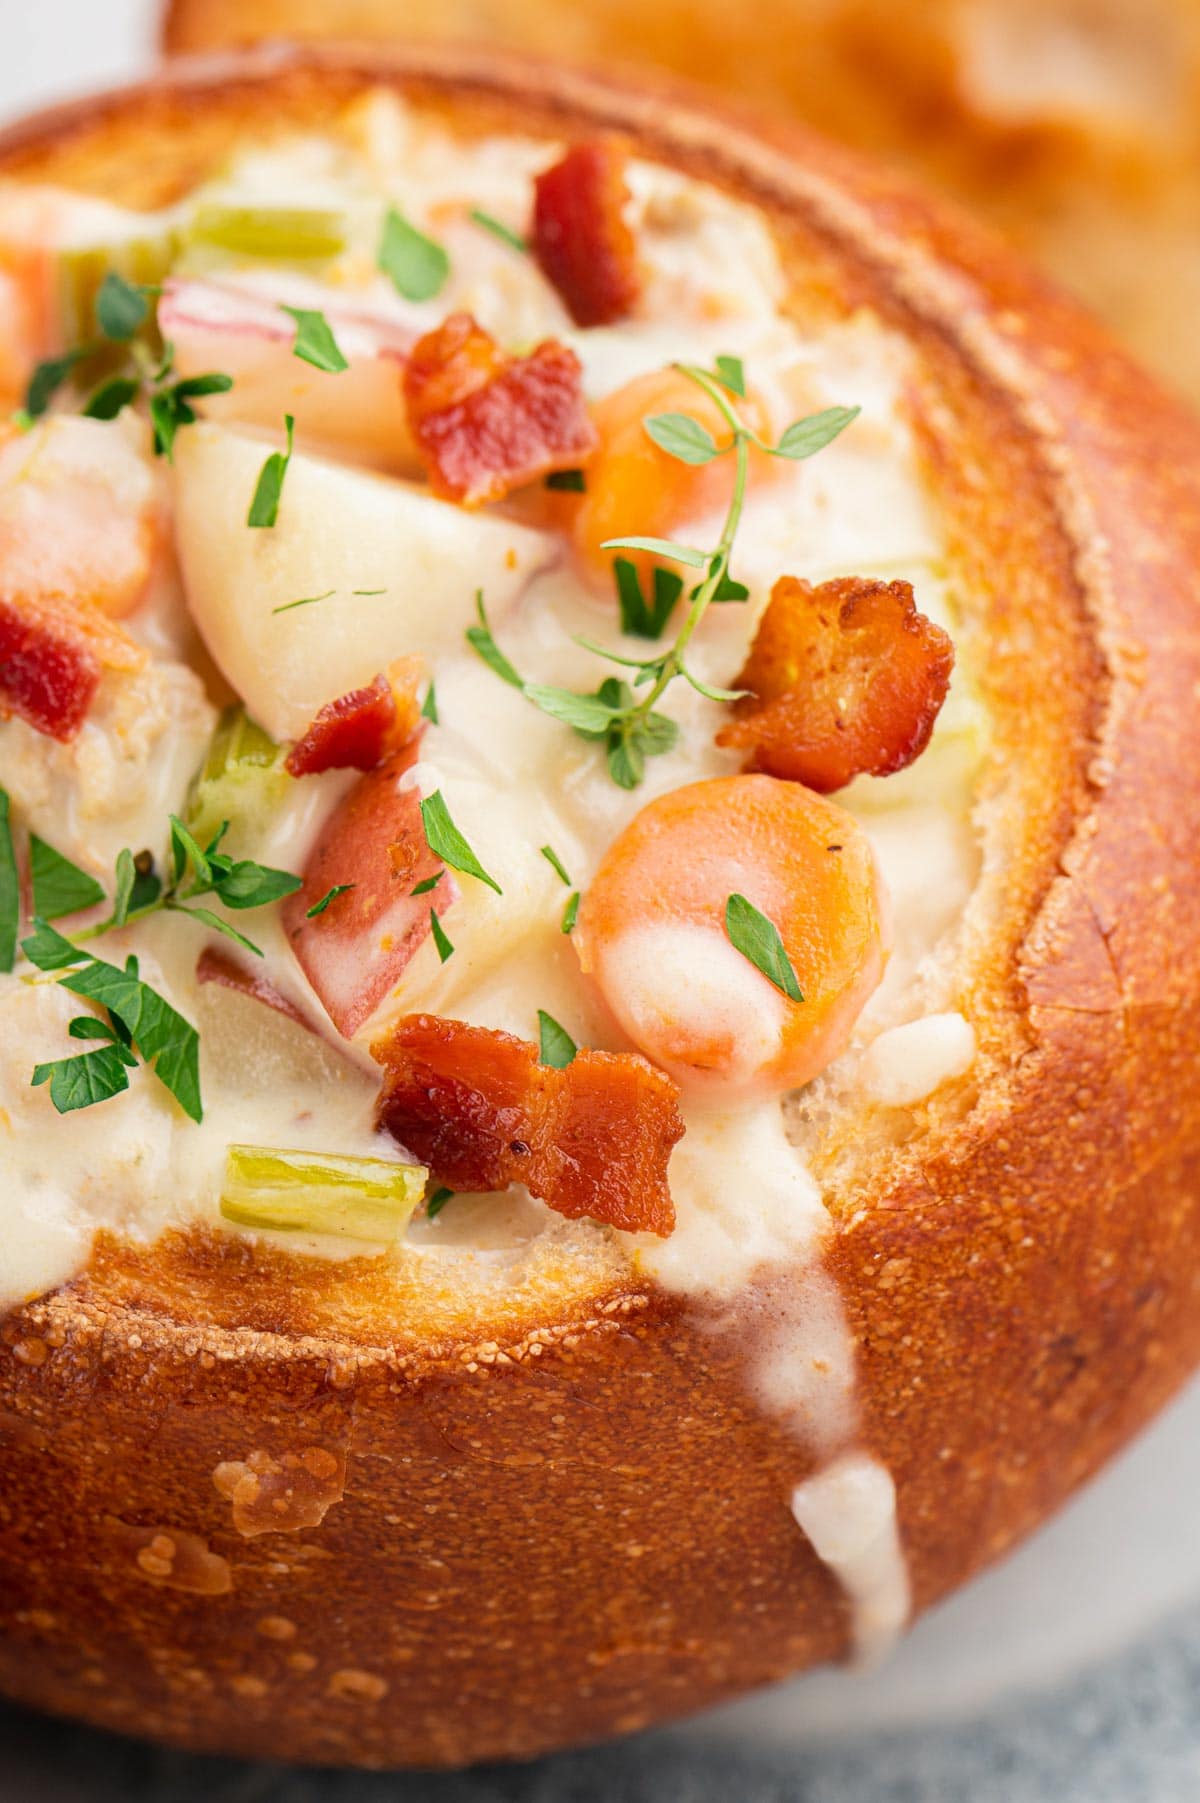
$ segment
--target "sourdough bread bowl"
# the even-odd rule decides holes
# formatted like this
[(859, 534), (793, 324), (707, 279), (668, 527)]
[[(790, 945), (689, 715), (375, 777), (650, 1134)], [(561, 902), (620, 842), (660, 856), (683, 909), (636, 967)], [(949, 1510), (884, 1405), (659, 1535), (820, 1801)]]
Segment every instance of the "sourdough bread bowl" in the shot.
[[(195, 1748), (335, 1763), (436, 1766), (531, 1754), (647, 1726), (823, 1661), (883, 1648), (903, 1624), (1030, 1533), (1171, 1396), (1200, 1353), (1200, 1108), (1192, 1079), (1200, 1018), (1200, 920), (1192, 903), (1200, 809), (1190, 756), (1200, 659), (1195, 600), (1200, 432), (1090, 321), (974, 226), (873, 167), (804, 133), (767, 138), (690, 100), (489, 53), (315, 49), (176, 67), (144, 86), (38, 116), (0, 138), (0, 175), (156, 213), (228, 170), (234, 151), (292, 159), (296, 138), (401, 143), (411, 169), (455, 142), (468, 169), (545, 169), (568, 145), (620, 139), (636, 157), (635, 187), (645, 256), (702, 222), (705, 263), (729, 289), (709, 327), (755, 382), (755, 332), (737, 310), (766, 236), (783, 276), (767, 324), (812, 348), (810, 381), (861, 382), (865, 415), (808, 465), (783, 512), (819, 495), (782, 565), (762, 513), (739, 544), (757, 614), (775, 577), (885, 574), (940, 610), (954, 638), (959, 701), (909, 770), (848, 791), (845, 831), (865, 834), (893, 892), (893, 971), (826, 1071), (744, 1139), (691, 1107), (670, 1172), (677, 1227), (666, 1238), (560, 1216), (518, 1196), (457, 1197), (388, 1252), (237, 1230), (190, 1175), (212, 1156), (176, 1109), (170, 1184), (149, 1193), (132, 1152), (121, 1167), (130, 1202), (91, 1180), (122, 1142), (112, 1123), (154, 1080), (136, 1071), (128, 1094), (60, 1119), (39, 1087), (33, 1131), (52, 1172), (69, 1118), (78, 1210), (31, 1206), (27, 1057), (4, 1091), (8, 1201), (0, 1355), (0, 1688), (22, 1702)], [(210, 1115), (224, 1136), (280, 1143), (253, 1125), (293, 1079), (260, 1048), (261, 1000), (178, 978), (186, 1006), (229, 1005)], [(498, 735), (523, 696), (501, 680), (480, 705), (485, 758), (520, 770), (505, 791), (567, 793), (588, 747), (557, 724), (545, 780)], [(0, 759), (15, 818), (86, 866), (22, 776), (9, 720)], [(594, 1043), (620, 1054), (631, 1040), (554, 976), (539, 939), (527, 1008), (564, 993)], [(172, 503), (183, 522), (201, 450), (227, 427), (210, 418), (179, 431)], [(318, 1118), (340, 1080), (338, 1054), (314, 1035), (300, 1096)], [(585, 891), (620, 821), (586, 788), (600, 848), (575, 841)], [(528, 595), (492, 622), (500, 645), (535, 656)], [(215, 500), (206, 532), (178, 540), (189, 608), (202, 611), (195, 548), (224, 530)], [(274, 531), (290, 530), (287, 482), (312, 483), (301, 418)], [(698, 277), (668, 260), (679, 321)], [(216, 441), (222, 468), (241, 457), (236, 433)], [(603, 383), (583, 332), (574, 334), (589, 380)], [(441, 714), (460, 679), (447, 650)], [(229, 641), (203, 634), (227, 677)], [(480, 208), (510, 202), (480, 177)], [(191, 650), (215, 697), (222, 679)]]

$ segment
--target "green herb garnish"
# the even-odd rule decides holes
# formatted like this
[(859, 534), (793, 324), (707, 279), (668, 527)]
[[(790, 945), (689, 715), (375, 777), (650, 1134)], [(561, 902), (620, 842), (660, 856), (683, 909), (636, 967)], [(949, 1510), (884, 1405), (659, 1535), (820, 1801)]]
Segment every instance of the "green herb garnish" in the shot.
[(503, 894), (500, 885), (484, 869), (471, 848), (452, 820), (443, 795), (439, 790), (429, 797), (422, 799), (420, 805), (428, 846), (443, 862), (462, 873), (476, 877), (498, 894)]
[(439, 883), (444, 873), (439, 871), (416, 884), (410, 892), (411, 896), (416, 897), (431, 892)]
[(34, 913), (48, 921), (76, 913), (105, 899), (105, 889), (94, 877), (73, 863), (35, 834), (30, 835), (30, 858)]
[(561, 924), (561, 930), (564, 935), (568, 935), (574, 930), (580, 903), (580, 893), (576, 891), (570, 895), (565, 906)]
[(525, 686), (522, 679), (510, 661), (500, 650), (492, 634), (485, 610), (482, 590), (477, 590), (475, 599), (479, 625), (466, 628), (466, 639), (492, 671), (509, 685), (521, 689)]
[(324, 314), (318, 310), (295, 308), (283, 304), (280, 309), (295, 321), (297, 329), (292, 354), (320, 370), (329, 373), (340, 373), (350, 366), (337, 343), (333, 332)]
[(472, 222), (488, 232), (514, 250), (523, 254), (528, 254), (528, 244), (523, 236), (487, 212), (478, 208), (472, 210), (469, 215)]
[(443, 1186), (438, 1188), (427, 1198), (425, 1206), (426, 1218), (435, 1219), (449, 1201), (453, 1199), (456, 1192)]
[(630, 559), (619, 557), (613, 563), (620, 612), (622, 631), (628, 634), (652, 640), (660, 639), (683, 590), (683, 579), (676, 573), (655, 565), (653, 571), (653, 601), (647, 602), (637, 567)]
[(552, 491), (586, 493), (586, 478), (584, 470), (579, 467), (550, 472), (544, 479), (543, 486)]
[(414, 301), (429, 300), (439, 293), (449, 274), (449, 259), (443, 247), (413, 226), (393, 207), (388, 208), (377, 253), (377, 265), (392, 281), (397, 290), (404, 298)]
[(13, 969), (20, 926), (21, 899), (19, 875), (16, 860), (10, 820), (11, 807), (9, 793), (0, 787), (0, 972), (9, 972)]
[(165, 456), (168, 462), (172, 462), (175, 438), (179, 429), (196, 421), (197, 415), (190, 401), (208, 395), (228, 392), (233, 386), (233, 378), (221, 372), (212, 372), (178, 380), (174, 383), (160, 387), (150, 395), (149, 408), (153, 428), (156, 454)]
[(305, 919), (311, 919), (316, 918), (323, 914), (332, 902), (339, 896), (352, 890), (356, 885), (351, 883), (334, 885), (314, 904), (306, 910)]
[(292, 454), (294, 441), (294, 416), (285, 414), (286, 450), (272, 452), (265, 461), (259, 475), (247, 518), (247, 526), (253, 528), (273, 528), (276, 524), (284, 480)]
[(798, 1003), (804, 1000), (794, 969), (775, 925), (742, 894), (734, 893), (728, 897), (725, 912), (725, 928), (731, 943), (744, 956), (778, 989), (791, 1000)]
[(571, 880), (561, 861), (551, 846), (547, 844), (540, 848), (541, 854), (551, 866), (565, 886), (571, 887)]
[(426, 719), (432, 724), (436, 725), (440, 723), (439, 717), (435, 683), (431, 678), (420, 712), (422, 717)]
[(538, 1009), (539, 1033), (539, 1056), (541, 1064), (556, 1069), (564, 1069), (572, 1063), (578, 1052), (578, 1047), (563, 1027), (544, 1010)]
[(95, 317), (100, 330), (107, 339), (114, 342), (128, 342), (146, 321), (149, 314), (149, 304), (144, 290), (128, 282), (115, 271), (110, 270), (105, 276), (95, 297)]
[(444, 964), (453, 954), (455, 948), (447, 936), (435, 911), (431, 907), (430, 914), (430, 927), (432, 935), (441, 963)]

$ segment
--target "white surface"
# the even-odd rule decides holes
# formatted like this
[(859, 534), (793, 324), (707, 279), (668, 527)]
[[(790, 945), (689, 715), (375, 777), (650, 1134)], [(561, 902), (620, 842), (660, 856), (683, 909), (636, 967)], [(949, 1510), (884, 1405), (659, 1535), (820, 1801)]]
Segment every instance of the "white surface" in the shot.
[[(786, 1743), (824, 1736), (861, 1735), (874, 1726), (966, 1715), (1016, 1688), (1034, 1689), (1100, 1660), (1200, 1593), (1200, 1543), (1196, 1499), (1200, 1492), (1200, 1388), (1195, 1387), (1116, 1465), (1031, 1545), (924, 1621), (888, 1666), (868, 1675), (831, 1673), (794, 1683), (715, 1714), (690, 1732)], [(136, 75), (149, 61), (156, 4), (143, 0), (1, 0), (6, 52), (0, 60), (0, 117), (8, 117), (65, 95)]]

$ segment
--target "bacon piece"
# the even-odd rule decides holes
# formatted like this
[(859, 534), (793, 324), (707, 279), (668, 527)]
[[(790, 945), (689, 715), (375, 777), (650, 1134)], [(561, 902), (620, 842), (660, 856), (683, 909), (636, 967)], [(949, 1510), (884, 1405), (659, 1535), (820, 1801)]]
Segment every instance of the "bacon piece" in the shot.
[(890, 775), (910, 765), (926, 747), (949, 686), (955, 653), (949, 636), (917, 610), (909, 583), (844, 576), (815, 586), (785, 576), (776, 583), (745, 666), (735, 684), (753, 692), (735, 704), (736, 719), (717, 734), (718, 745), (751, 749), (748, 768), (802, 783), (823, 794), (841, 788), (859, 774)]
[(636, 1054), (582, 1050), (564, 1070), (540, 1065), (536, 1046), (506, 1033), (427, 1014), (405, 1016), (370, 1049), (385, 1071), (376, 1120), (443, 1182), (466, 1191), (494, 1191), (519, 1182), (567, 1218), (590, 1217), (626, 1231), (647, 1231), (666, 1237), (676, 1221), (666, 1175), (670, 1152), (684, 1132), (674, 1081)]
[(63, 600), (35, 601), (0, 596), (0, 715), (17, 714), (42, 733), (66, 743), (77, 735), (86, 718), (105, 668), (136, 669), (145, 661), (145, 653), (95, 610)]
[[(283, 923), (302, 969), (339, 1032), (348, 1039), (364, 1024), (390, 991), (429, 932), (431, 908), (441, 916), (460, 894), (452, 875), (428, 847), (421, 816), (419, 787), (399, 785), (418, 755), (419, 741), (415, 740), (355, 783), (326, 822), (304, 872), (303, 887), (283, 901)], [(338, 885), (353, 885), (310, 920), (306, 912)], [(441, 872), (435, 888), (414, 897), (413, 888)]]
[(609, 324), (629, 315), (642, 292), (635, 236), (624, 216), (630, 193), (625, 177), (627, 157), (622, 143), (607, 139), (576, 145), (558, 162), (536, 179), (531, 239), (534, 256), (549, 281), (558, 290), (575, 323), (583, 327)]
[(406, 744), (420, 728), (420, 713), (415, 691), (421, 665), (419, 659), (399, 659), (369, 685), (349, 692), (324, 706), (287, 756), (285, 767), (293, 777), (316, 774), (335, 768), (354, 768), (364, 772), (374, 769), (383, 759)]
[(224, 949), (208, 946), (200, 953), (195, 973), (197, 983), (202, 986), (211, 983), (227, 988), (261, 1003), (306, 1029), (314, 1031), (313, 1024), (300, 1009), (260, 972), (246, 968)]
[(468, 313), (457, 313), (417, 342), (403, 378), (409, 421), (435, 493), (472, 508), (498, 499), (554, 470), (578, 467), (594, 450), (597, 440), (583, 400), (581, 363), (572, 351), (554, 340), (541, 343), (525, 358), (509, 357)]

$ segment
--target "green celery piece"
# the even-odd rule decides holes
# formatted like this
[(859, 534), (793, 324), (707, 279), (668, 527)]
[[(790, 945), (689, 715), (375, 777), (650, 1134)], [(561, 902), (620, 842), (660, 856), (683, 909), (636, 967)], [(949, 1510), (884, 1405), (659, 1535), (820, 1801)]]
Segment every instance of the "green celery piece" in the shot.
[(300, 208), (208, 202), (198, 206), (185, 230), (189, 243), (206, 246), (236, 256), (265, 261), (324, 261), (340, 255), (346, 247), (348, 229), (345, 215), (337, 208)]
[[(57, 262), (57, 285), (62, 341), (69, 346), (99, 338), (95, 314), (95, 301), (106, 275), (111, 271), (133, 284), (159, 285), (169, 272), (179, 245), (175, 231), (166, 229), (154, 234), (121, 241), (66, 247), (59, 252)], [(152, 305), (140, 333), (155, 350), (160, 346)], [(98, 369), (120, 362), (121, 347), (105, 346), (98, 356)]]
[(292, 780), (284, 767), (284, 751), (246, 713), (237, 703), (221, 713), (206, 759), (192, 785), (183, 822), (203, 849), (227, 820), (236, 844), (239, 821), (263, 821), (281, 806)]
[(220, 1203), (222, 1217), (236, 1225), (262, 1230), (308, 1232), (390, 1244), (400, 1240), (425, 1191), (429, 1175), (426, 1167), (389, 1160), (236, 1144), (229, 1146)]

